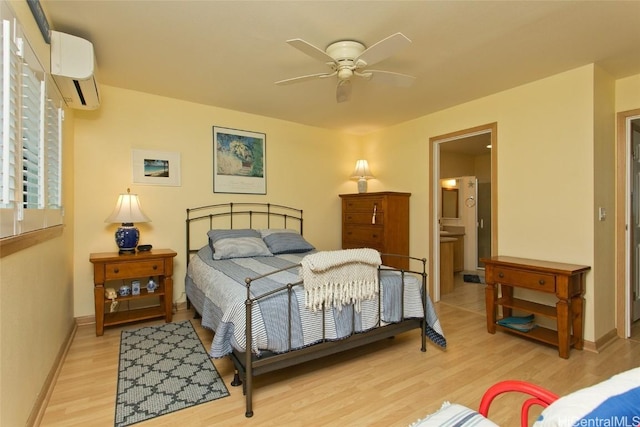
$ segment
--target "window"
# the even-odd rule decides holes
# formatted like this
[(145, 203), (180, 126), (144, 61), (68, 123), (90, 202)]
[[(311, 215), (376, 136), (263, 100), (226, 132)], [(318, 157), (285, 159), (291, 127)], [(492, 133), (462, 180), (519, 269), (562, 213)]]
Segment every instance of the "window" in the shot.
[(48, 227), (62, 223), (61, 178), (62, 156), (61, 152), (63, 111), (61, 97), (51, 79), (38, 59), (9, 8), (3, 1), (0, 13), (1, 20), (0, 47), (0, 97), (0, 162), (1, 166), (0, 185), (0, 238), (16, 235)]

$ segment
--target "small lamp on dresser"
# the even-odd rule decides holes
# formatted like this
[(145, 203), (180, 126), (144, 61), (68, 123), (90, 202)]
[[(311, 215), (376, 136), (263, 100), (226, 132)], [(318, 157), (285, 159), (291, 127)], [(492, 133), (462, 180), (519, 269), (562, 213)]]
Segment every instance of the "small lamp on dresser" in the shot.
[(356, 165), (354, 171), (351, 176), (352, 179), (358, 179), (358, 193), (367, 193), (367, 180), (373, 178), (374, 178), (369, 168), (367, 160), (357, 160)]
[(138, 244), (140, 235), (138, 228), (133, 225), (137, 222), (149, 222), (151, 221), (142, 211), (137, 194), (131, 194), (128, 188), (127, 193), (120, 194), (119, 198), (113, 211), (109, 217), (104, 221), (108, 223), (121, 223), (115, 234), (115, 241), (119, 248), (119, 254), (129, 254), (134, 253)]

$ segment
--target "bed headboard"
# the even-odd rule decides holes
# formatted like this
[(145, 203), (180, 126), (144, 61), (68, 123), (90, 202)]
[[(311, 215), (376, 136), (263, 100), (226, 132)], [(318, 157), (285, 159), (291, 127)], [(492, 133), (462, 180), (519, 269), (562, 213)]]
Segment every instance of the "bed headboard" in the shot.
[(228, 229), (251, 228), (256, 229), (279, 228), (288, 228), (297, 230), (303, 235), (303, 210), (291, 207), (267, 203), (243, 203), (233, 203), (217, 204), (186, 209), (186, 246), (187, 264), (194, 253), (207, 243), (207, 232), (212, 229)]

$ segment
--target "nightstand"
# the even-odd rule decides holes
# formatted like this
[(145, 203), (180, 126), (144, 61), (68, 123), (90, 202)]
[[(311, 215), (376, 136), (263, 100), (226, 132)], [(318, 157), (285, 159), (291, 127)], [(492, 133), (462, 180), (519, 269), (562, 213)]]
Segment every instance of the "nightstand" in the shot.
[[(137, 321), (164, 317), (166, 322), (171, 322), (172, 318), (173, 298), (173, 283), (172, 279), (173, 267), (173, 258), (178, 254), (174, 251), (169, 249), (155, 249), (151, 251), (120, 255), (116, 252), (90, 254), (90, 262), (94, 264), (94, 294), (96, 325), (96, 336), (102, 336), (104, 332), (104, 327), (122, 324)], [(139, 279), (142, 283), (146, 283), (149, 277), (157, 277), (158, 288), (152, 293), (142, 287), (139, 295), (118, 296), (117, 300), (121, 310), (110, 312), (104, 306), (111, 305), (111, 300), (105, 297), (105, 283), (115, 281), (113, 286), (117, 291), (121, 284), (130, 279)], [(149, 307), (122, 310), (123, 302), (152, 298), (153, 297), (159, 298), (159, 304)]]

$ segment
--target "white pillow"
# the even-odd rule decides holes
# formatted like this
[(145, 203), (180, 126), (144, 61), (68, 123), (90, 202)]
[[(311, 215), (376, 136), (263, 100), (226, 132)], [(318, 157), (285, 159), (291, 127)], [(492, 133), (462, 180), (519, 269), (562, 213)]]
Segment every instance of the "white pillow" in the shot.
[(463, 427), (467, 426), (482, 427), (500, 427), (477, 412), (461, 405), (444, 402), (440, 410), (412, 424), (410, 427), (433, 427), (450, 426)]

